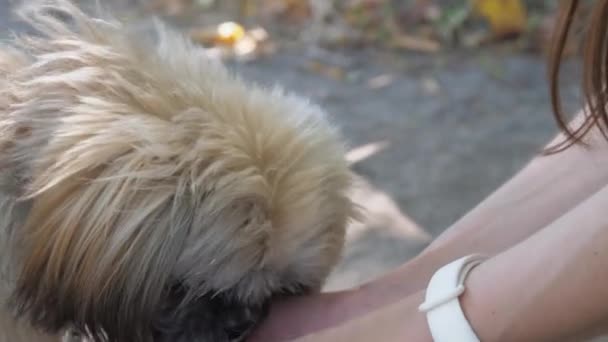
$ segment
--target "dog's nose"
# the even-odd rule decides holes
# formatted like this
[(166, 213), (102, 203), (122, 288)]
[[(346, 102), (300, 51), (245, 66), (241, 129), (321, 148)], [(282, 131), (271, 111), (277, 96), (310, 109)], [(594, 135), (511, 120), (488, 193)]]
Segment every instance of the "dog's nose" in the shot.
[[(270, 307), (270, 300), (266, 300), (262, 305), (246, 306), (241, 309), (236, 309), (242, 314), (234, 316), (236, 319), (228, 323), (225, 328), (225, 331), (229, 341), (241, 341), (248, 336), (256, 326), (267, 317)], [(234, 308), (230, 309), (234, 311)]]

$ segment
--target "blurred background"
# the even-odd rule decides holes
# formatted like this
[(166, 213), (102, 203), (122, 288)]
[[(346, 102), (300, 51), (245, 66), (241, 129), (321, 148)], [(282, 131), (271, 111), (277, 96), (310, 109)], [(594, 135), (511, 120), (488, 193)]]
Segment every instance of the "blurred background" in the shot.
[[(210, 56), (223, 59), (246, 79), (268, 85), (276, 84), (309, 97), (326, 108), (332, 121), (340, 128), (350, 147), (348, 157), (359, 180), (352, 197), (365, 209), (365, 220), (354, 224), (349, 228), (348, 246), (342, 262), (328, 284), (328, 290), (349, 287), (374, 278), (401, 264), (417, 254), (434, 238), (524, 166), (556, 132), (549, 103), (545, 61), (559, 1), (547, 0), (196, 0), (98, 0), (119, 17), (145, 29), (157, 16), (204, 47)], [(571, 112), (580, 106), (577, 53), (579, 49), (579, 30), (575, 30), (567, 46), (568, 61), (562, 75), (562, 95)], [(9, 10), (19, 1), (0, 0), (0, 36), (5, 37), (13, 30), (23, 29)], [(581, 27), (585, 20), (584, 10), (574, 26)]]

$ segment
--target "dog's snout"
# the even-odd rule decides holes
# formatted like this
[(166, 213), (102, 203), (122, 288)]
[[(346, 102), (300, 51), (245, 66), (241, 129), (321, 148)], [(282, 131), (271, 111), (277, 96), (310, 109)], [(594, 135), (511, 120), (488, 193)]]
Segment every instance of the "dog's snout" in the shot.
[(163, 342), (199, 341), (232, 342), (241, 341), (265, 318), (269, 311), (270, 299), (257, 303), (246, 303), (241, 301), (229, 291), (220, 293), (210, 293), (191, 299), (188, 293), (187, 288), (180, 284), (173, 287), (168, 291), (165, 304), (153, 328), (155, 332), (154, 341)]
[(227, 336), (230, 341), (241, 341), (268, 315), (270, 304), (270, 300), (269, 300), (259, 306), (250, 307), (252, 306), (244, 307), (240, 312), (244, 313), (235, 317), (236, 319), (226, 326), (225, 331)]

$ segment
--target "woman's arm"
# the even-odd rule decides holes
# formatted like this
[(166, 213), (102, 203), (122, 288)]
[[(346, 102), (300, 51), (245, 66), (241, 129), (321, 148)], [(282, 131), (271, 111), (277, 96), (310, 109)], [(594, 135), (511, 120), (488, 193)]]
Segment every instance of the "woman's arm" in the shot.
[[(365, 285), (366, 289), (360, 293), (365, 296), (379, 296), (387, 299), (386, 304), (398, 298), (387, 296), (387, 293), (408, 294), (424, 286), (436, 268), (448, 261), (473, 251), (490, 255), (498, 253), (521, 241), (558, 218), (608, 184), (608, 146), (598, 130), (594, 129), (590, 134), (588, 147), (578, 145), (558, 154), (536, 157), (518, 173), (491, 195), (449, 228), (418, 256), (400, 268), (377, 280)], [(383, 301), (378, 298), (371, 298), (370, 302)], [(560, 134), (551, 144), (564, 137)]]
[[(466, 282), (467, 288), (461, 300), (465, 313), (481, 340), (485, 342), (517, 341), (521, 342), (564, 341), (571, 340), (578, 341), (595, 336), (608, 321), (608, 237), (608, 216), (605, 212), (608, 207), (608, 185), (567, 214), (522, 242), (495, 256), (473, 269)], [(301, 340), (310, 342), (337, 341), (410, 341), (414, 342), (431, 341), (424, 315), (416, 310), (422, 301), (423, 291), (419, 291), (395, 304), (331, 330), (317, 334)]]
[(556, 219), (608, 183), (608, 146), (600, 140), (600, 132), (594, 131), (592, 135), (596, 142), (591, 141), (592, 148), (576, 146), (556, 155), (537, 157), (515, 176), (440, 236), (420, 255), (396, 270), (357, 289), (294, 299), (274, 305), (270, 317), (262, 326), (251, 341), (280, 341), (340, 323), (382, 306), (396, 301), (423, 288), (430, 277), (439, 266), (462, 255), (474, 252), (480, 252), (493, 255), (521, 241)]

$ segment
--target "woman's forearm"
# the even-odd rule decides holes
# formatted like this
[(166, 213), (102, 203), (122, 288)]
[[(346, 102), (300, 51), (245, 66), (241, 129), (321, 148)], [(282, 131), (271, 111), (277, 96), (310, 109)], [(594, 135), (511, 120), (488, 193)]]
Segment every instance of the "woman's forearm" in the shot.
[[(512, 178), (438, 237), (426, 250), (431, 250), (448, 245), (463, 245), (463, 250), (473, 249), (489, 253), (496, 253), (520, 241), (555, 220), (608, 183), (608, 146), (598, 130), (594, 129), (589, 136), (589, 147), (576, 145), (567, 150), (557, 154), (545, 156), (537, 156)], [(560, 134), (549, 145), (563, 138)]]
[[(442, 265), (463, 255), (473, 252), (494, 255), (525, 239), (558, 218), (608, 183), (608, 146), (604, 143), (595, 143), (590, 149), (580, 146), (575, 146), (559, 154), (548, 156), (540, 156), (531, 161), (524, 169), (451, 227), (417, 257), (398, 269), (377, 280), (365, 285), (357, 295), (362, 304), (372, 307), (392, 302), (424, 287), (435, 270)], [(596, 138), (600, 132), (594, 132)]]
[(604, 214), (608, 206), (608, 186), (574, 209), (574, 210), (520, 244), (489, 260), (474, 270), (468, 280), (468, 288), (462, 300), (465, 311), (483, 341), (564, 341), (568, 339), (580, 341), (608, 322), (608, 245), (608, 215)]
[[(300, 298), (276, 304), (273, 308), (271, 317), (258, 331), (258, 337), (255, 341), (272, 341), (299, 336), (304, 333), (335, 325), (399, 300), (423, 289), (435, 270), (444, 264), (465, 254), (476, 252), (494, 255), (525, 239), (560, 216), (608, 183), (608, 146), (598, 143), (590, 149), (575, 146), (559, 154), (534, 158), (523, 170), (450, 228), (422, 253), (398, 269), (357, 289), (312, 297)], [(600, 134), (594, 131), (596, 137)]]
[(411, 295), (391, 305), (387, 306), (361, 317), (355, 319), (343, 325), (310, 334), (299, 339), (293, 340), (296, 342), (335, 342), (339, 341), (358, 342), (400, 342), (404, 341), (415, 342), (432, 342), (430, 334), (427, 328), (426, 318), (421, 314), (415, 312), (416, 307), (423, 301), (423, 293), (419, 292)]
[[(608, 215), (603, 214), (608, 205), (608, 186), (557, 220), (517, 245), (492, 257), (474, 269), (465, 281), (466, 289), (461, 302), (465, 315), (482, 342), (506, 342), (581, 341), (595, 336), (608, 321)], [(432, 340), (424, 314), (418, 311), (418, 305), (423, 302), (424, 288), (393, 304), (337, 327), (311, 335), (298, 341), (306, 342), (345, 341), (396, 341), (428, 342)]]

